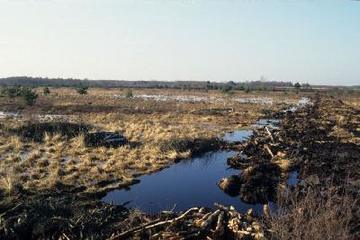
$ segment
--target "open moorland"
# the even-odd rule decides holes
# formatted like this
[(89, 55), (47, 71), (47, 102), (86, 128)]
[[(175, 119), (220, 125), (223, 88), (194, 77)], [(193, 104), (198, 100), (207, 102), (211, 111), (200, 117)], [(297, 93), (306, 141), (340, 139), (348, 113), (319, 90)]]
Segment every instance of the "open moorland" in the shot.
[[(40, 190), (51, 189), (59, 183), (76, 188), (86, 187), (85, 191), (96, 192), (102, 187), (129, 184), (137, 175), (156, 171), (167, 166), (180, 159), (189, 157), (195, 151), (204, 151), (219, 144), (217, 137), (222, 133), (248, 126), (271, 111), (276, 111), (300, 99), (299, 95), (286, 96), (281, 93), (270, 98), (257, 94), (241, 94), (225, 95), (218, 92), (201, 92), (166, 90), (135, 90), (132, 97), (126, 97), (126, 90), (91, 89), (86, 95), (80, 95), (74, 89), (65, 88), (61, 89), (52, 89), (48, 96), (40, 96), (35, 106), (26, 107), (19, 99), (1, 98), (2, 111), (9, 114), (1, 119), (2, 128), (1, 145), (1, 176), (11, 181), (13, 185), (19, 184), (26, 189)], [(95, 147), (87, 147), (84, 141), (84, 136), (87, 132), (108, 131), (121, 132), (129, 142), (119, 148)], [(59, 132), (55, 126), (59, 124)]]
[[(357, 201), (359, 197), (360, 143), (360, 100), (358, 92), (334, 96), (325, 93), (285, 91), (272, 92), (268, 91), (259, 92), (204, 90), (90, 88), (85, 95), (70, 88), (50, 88), (46, 95), (43, 88), (37, 88), (38, 99), (34, 105), (28, 107), (21, 98), (4, 96), (0, 98), (0, 238), (8, 239), (202, 239), (355, 239), (360, 236), (360, 212)], [(165, 206), (155, 213), (129, 206), (127, 202), (114, 204), (101, 200), (111, 192), (140, 186), (145, 179), (139, 179), (152, 173), (159, 173), (205, 153), (222, 150), (234, 153), (223, 161), (235, 174), (223, 175), (213, 187), (236, 202), (250, 204), (243, 212), (218, 200), (213, 207), (197, 205), (179, 210)], [(246, 139), (226, 140), (223, 136), (230, 132), (241, 133), (249, 130), (253, 131)], [(262, 118), (274, 124), (260, 124)], [(261, 212), (253, 210), (252, 206), (261, 208)], [(186, 181), (180, 178), (178, 186)], [(294, 184), (289, 183), (290, 178), (294, 179)]]

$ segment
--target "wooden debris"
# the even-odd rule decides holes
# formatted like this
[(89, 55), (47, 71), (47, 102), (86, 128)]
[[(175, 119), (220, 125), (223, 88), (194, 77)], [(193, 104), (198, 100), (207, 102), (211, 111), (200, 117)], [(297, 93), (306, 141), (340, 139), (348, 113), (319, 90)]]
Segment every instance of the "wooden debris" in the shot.
[(268, 145), (264, 145), (264, 148), (268, 153), (271, 157), (272, 159), (274, 156), (274, 155), (269, 146)]
[(274, 139), (270, 131), (269, 131), (268, 127), (265, 126), (265, 129), (270, 138), (273, 143), (274, 141)]
[[(263, 236), (263, 230), (252, 215), (252, 210), (248, 214), (242, 215), (239, 213), (232, 207), (226, 207), (219, 204), (215, 204), (215, 209), (213, 210), (201, 208), (192, 208), (177, 217), (162, 221), (158, 219), (135, 228), (131, 229), (109, 238), (109, 240), (122, 239), (137, 238), (137, 236), (149, 236), (150, 239), (162, 239), (166, 238), (173, 239), (223, 239), (227, 236), (231, 236), (235, 239), (241, 239), (241, 237), (246, 235), (250, 239), (255, 239), (254, 236)], [(182, 228), (182, 231), (177, 230)]]
[(170, 224), (178, 221), (184, 218), (189, 214), (194, 211), (199, 211), (199, 208), (195, 207), (193, 208), (191, 208), (179, 216), (173, 219), (167, 220), (165, 221), (161, 221), (158, 219), (154, 221), (138, 227), (131, 229), (120, 234), (112, 237), (109, 239), (112, 240), (123, 239), (128, 236), (132, 234), (140, 231), (144, 231), (167, 224)]

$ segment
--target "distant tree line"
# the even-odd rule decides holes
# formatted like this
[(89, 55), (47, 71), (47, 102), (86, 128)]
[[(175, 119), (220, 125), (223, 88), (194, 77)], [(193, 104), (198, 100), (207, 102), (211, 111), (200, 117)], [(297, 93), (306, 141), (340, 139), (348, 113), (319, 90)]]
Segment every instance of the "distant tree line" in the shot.
[[(164, 88), (189, 90), (193, 89), (208, 90), (219, 90), (225, 93), (229, 93), (232, 90), (241, 90), (248, 92), (255, 90), (258, 91), (279, 91), (293, 89), (296, 91), (311, 91), (316, 88), (321, 89), (331, 89), (335, 87), (331, 86), (312, 86), (307, 83), (302, 84), (298, 83), (293, 84), (293, 83), (289, 81), (285, 82), (281, 81), (268, 81), (264, 78), (257, 81), (237, 82), (232, 81), (226, 82), (194, 81), (157, 81), (153, 80), (149, 81), (136, 81), (114, 80), (97, 80), (79, 79), (47, 78), (20, 76), (16, 77), (0, 78), (0, 87), (9, 86), (40, 87), (70, 87), (76, 89), (81, 94), (86, 94), (88, 88), (98, 87), (103, 88)], [(351, 87), (340, 87), (344, 89), (359, 89), (359, 86), (353, 86)]]
[(229, 81), (225, 83), (223, 82), (197, 81), (135, 81), (113, 80), (88, 80), (86, 79), (82, 80), (78, 79), (46, 78), (36, 78), (23, 76), (21, 77), (0, 78), (0, 86), (11, 86), (18, 85), (30, 87), (37, 87), (41, 86), (46, 87), (68, 87), (79, 88), (90, 87), (113, 88), (162, 88), (185, 89), (223, 90), (224, 88), (234, 90), (244, 90), (248, 88), (254, 90), (272, 90), (279, 87), (292, 87), (292, 82), (264, 81), (238, 82)]

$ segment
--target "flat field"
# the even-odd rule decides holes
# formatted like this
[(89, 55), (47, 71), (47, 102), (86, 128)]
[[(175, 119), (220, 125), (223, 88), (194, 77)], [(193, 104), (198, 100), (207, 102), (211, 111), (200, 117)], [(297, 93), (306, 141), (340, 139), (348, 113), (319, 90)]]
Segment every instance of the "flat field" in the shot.
[[(71, 88), (50, 89), (51, 93), (45, 97), (38, 88), (39, 99), (34, 106), (26, 106), (18, 99), (0, 98), (0, 106), (5, 115), (0, 120), (2, 131), (0, 140), (1, 146), (0, 178), (9, 183), (1, 187), (20, 185), (26, 189), (51, 189), (60, 183), (68, 186), (86, 188), (86, 191), (95, 192), (105, 187), (113, 187), (130, 184), (136, 176), (162, 169), (177, 160), (189, 157), (193, 151), (191, 144), (185, 148), (177, 146), (182, 142), (186, 141), (199, 143), (213, 141), (224, 132), (244, 128), (270, 112), (276, 111), (300, 99), (300, 95), (289, 93), (285, 94), (280, 92), (267, 93), (257, 92), (252, 93), (236, 92), (229, 94), (224, 94), (218, 91), (199, 91), (152, 89), (138, 89), (130, 91), (133, 96), (126, 96), (130, 90), (126, 89), (90, 89), (86, 95), (81, 95)], [(42, 141), (34, 141), (30, 138), (24, 138), (14, 130), (30, 125), (45, 122), (66, 122), (89, 126), (91, 131), (120, 131), (130, 143), (117, 148), (95, 147), (85, 147), (83, 133), (71, 138), (67, 138), (56, 132), (48, 132), (44, 129), (39, 130), (39, 134), (44, 134)]]

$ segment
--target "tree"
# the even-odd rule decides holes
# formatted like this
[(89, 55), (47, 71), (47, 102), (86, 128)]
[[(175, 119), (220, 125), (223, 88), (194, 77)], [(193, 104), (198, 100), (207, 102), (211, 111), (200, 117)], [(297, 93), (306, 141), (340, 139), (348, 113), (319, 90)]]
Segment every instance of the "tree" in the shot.
[(50, 94), (50, 89), (47, 87), (46, 86), (43, 90), (44, 95), (46, 96)]
[(38, 94), (29, 88), (22, 88), (21, 92), (21, 96), (27, 105), (34, 105), (34, 103), (35, 103), (38, 96)]
[(300, 83), (298, 82), (296, 82), (294, 86), (296, 91), (296, 93), (298, 93), (301, 87)]
[(88, 90), (88, 87), (84, 86), (82, 87), (78, 87), (76, 90), (78, 93), (82, 95), (86, 95)]

